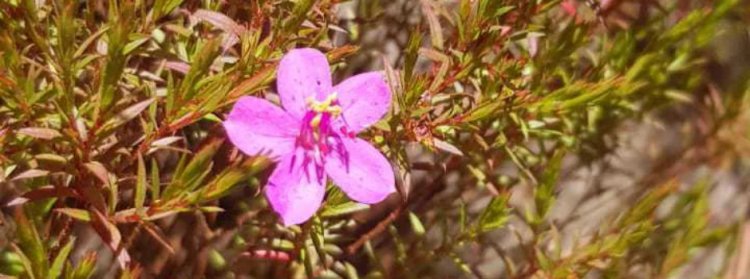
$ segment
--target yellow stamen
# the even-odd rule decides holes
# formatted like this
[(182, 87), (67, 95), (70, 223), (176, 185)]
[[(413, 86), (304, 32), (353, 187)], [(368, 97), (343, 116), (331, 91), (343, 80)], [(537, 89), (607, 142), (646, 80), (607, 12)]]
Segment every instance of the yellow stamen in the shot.
[(339, 116), (341, 114), (342, 110), (340, 106), (331, 106), (328, 110), (328, 112), (332, 114), (334, 116)]
[(310, 126), (314, 128), (318, 128), (322, 119), (322, 114), (319, 113), (315, 115), (310, 122)]
[(331, 104), (337, 99), (337, 93), (335, 92), (327, 96), (325, 100), (321, 102), (317, 102), (311, 98), (306, 99), (308, 104), (312, 110), (318, 113), (326, 112), (330, 112), (332, 113), (336, 111), (340, 111), (340, 108), (336, 108), (338, 107)]

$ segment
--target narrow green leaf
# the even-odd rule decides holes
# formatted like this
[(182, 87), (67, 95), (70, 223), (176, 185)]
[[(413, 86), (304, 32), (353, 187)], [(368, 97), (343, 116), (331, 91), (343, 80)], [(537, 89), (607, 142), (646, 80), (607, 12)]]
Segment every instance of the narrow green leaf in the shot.
[(502, 104), (501, 102), (490, 102), (482, 104), (475, 109), (468, 113), (468, 115), (462, 120), (466, 122), (471, 122), (481, 120), (486, 118), (490, 116), (494, 113), (498, 111), (498, 110)]
[(205, 192), (203, 192), (200, 198), (203, 201), (208, 201), (220, 198), (229, 193), (233, 187), (251, 177), (267, 167), (271, 162), (263, 158), (259, 157), (249, 160), (247, 160), (238, 166), (230, 168), (217, 175), (213, 181), (209, 182)]
[(152, 11), (153, 15), (153, 20), (157, 20), (163, 16), (170, 13), (178, 6), (184, 1), (182, 0), (155, 0), (154, 2)]
[(49, 171), (36, 169), (31, 169), (26, 171), (25, 171), (18, 175), (12, 178), (11, 181), (15, 181), (25, 179), (35, 178), (40, 177), (47, 176), (49, 173)]
[(112, 224), (104, 214), (96, 210), (94, 210), (91, 215), (91, 222), (92, 226), (101, 238), (104, 243), (112, 250), (118, 250), (120, 244), (122, 240), (122, 236), (119, 230), (116, 225)]
[(155, 201), (159, 200), (160, 194), (160, 174), (158, 166), (158, 163), (155, 158), (151, 158), (151, 190), (152, 200)]
[(125, 45), (123, 49), (123, 53), (124, 55), (128, 55), (142, 45), (149, 41), (152, 37), (144, 35), (139, 35), (138, 38), (132, 41)]
[(15, 218), (17, 226), (17, 234), (19, 241), (20, 247), (24, 255), (28, 258), (31, 265), (31, 272), (37, 278), (46, 278), (49, 264), (47, 257), (46, 250), (40, 235), (35, 225), (27, 217), (23, 209), (24, 208), (16, 208), (15, 214)]
[(300, 249), (299, 253), (302, 261), (303, 261), (304, 265), (304, 269), (307, 276), (307, 278), (314, 278), (314, 271), (312, 259), (312, 251), (310, 251), (309, 247), (305, 245), (303, 245)]
[(163, 193), (163, 198), (170, 198), (190, 190), (202, 182), (202, 181), (211, 170), (212, 158), (223, 142), (223, 140), (214, 140), (203, 147), (190, 161), (179, 174), (178, 178), (172, 180), (172, 182), (166, 188)]
[(443, 30), (438, 17), (434, 10), (434, 8), (432, 5), (432, 1), (421, 0), (423, 14), (427, 20), (430, 31), (430, 37), (432, 45), (435, 48), (441, 50), (444, 48)]
[(186, 102), (192, 100), (196, 93), (197, 86), (198, 82), (207, 75), (213, 62), (220, 53), (220, 48), (221, 40), (217, 39), (212, 39), (204, 43), (192, 59), (190, 68), (180, 86), (180, 100)]
[(15, 244), (11, 244), (14, 250), (16, 256), (17, 255), (22, 266), (22, 274), (24, 274), (29, 278), (33, 279), (37, 278), (35, 274), (33, 264), (29, 258), (24, 254), (22, 249)]
[(48, 128), (32, 127), (28, 127), (26, 128), (22, 128), (17, 131), (17, 133), (25, 135), (39, 139), (49, 140), (60, 136), (61, 134), (56, 130)]
[(359, 279), (359, 276), (356, 267), (355, 267), (351, 264), (348, 262), (344, 262), (344, 263), (346, 278), (351, 279)]
[(552, 205), (555, 198), (554, 192), (558, 179), (562, 163), (565, 153), (561, 151), (556, 153), (550, 160), (540, 178), (539, 185), (534, 190), (534, 195), (538, 217), (540, 219), (544, 218)]
[(138, 162), (137, 177), (135, 191), (134, 205), (138, 214), (143, 213), (143, 206), (145, 202), (147, 185), (146, 169), (142, 154), (138, 154)]
[(65, 279), (87, 279), (91, 277), (95, 271), (96, 263), (97, 256), (95, 252), (90, 252), (79, 261), (75, 268), (71, 268), (69, 265), (66, 269), (66, 274)]
[(494, 197), (490, 202), (485, 209), (481, 215), (478, 222), (478, 228), (480, 233), (490, 231), (501, 227), (508, 221), (509, 215), (509, 209), (507, 206), (507, 197)]
[(436, 138), (433, 139), (434, 147), (436, 148), (446, 152), (449, 153), (459, 156), (463, 156), (464, 155), (462, 151), (457, 147), (454, 145)]
[(209, 266), (214, 270), (222, 270), (226, 268), (227, 266), (227, 262), (225, 258), (215, 249), (211, 249), (209, 253), (208, 260)]
[(124, 1), (123, 8), (118, 10), (117, 5), (110, 5), (110, 20), (108, 24), (110, 28), (107, 32), (107, 58), (98, 88), (99, 106), (100, 111), (105, 112), (109, 110), (110, 106), (114, 103), (117, 90), (118, 83), (126, 66), (127, 58), (123, 50), (127, 42), (131, 27), (134, 26), (130, 21), (132, 14), (132, 5)]
[(296, 30), (298, 30), (305, 19), (306, 19), (307, 15), (312, 9), (316, 1), (312, 0), (299, 0), (294, 2), (295, 4), (290, 17), (289, 16), (283, 26), (285, 33), (296, 33)]
[(104, 165), (99, 162), (95, 161), (91, 161), (84, 164), (85, 167), (105, 185), (109, 186), (110, 184), (110, 177), (109, 179), (110, 174), (108, 170), (106, 169)]
[(241, 25), (236, 22), (230, 17), (222, 13), (217, 12), (203, 9), (199, 9), (194, 12), (192, 16), (197, 19), (208, 22), (218, 28), (227, 33), (235, 36), (239, 36), (243, 34), (246, 29)]
[(419, 219), (413, 212), (409, 212), (409, 218), (411, 225), (412, 228), (416, 236), (423, 236), (426, 232), (424, 227), (422, 223)]
[(54, 210), (60, 213), (61, 213), (78, 220), (82, 221), (87, 222), (91, 221), (91, 215), (89, 211), (81, 209), (69, 208), (59, 208)]
[(55, 258), (49, 272), (47, 278), (51, 279), (55, 279), (59, 278), (62, 274), (64, 266), (71, 252), (75, 242), (75, 238), (71, 238), (64, 247), (60, 250), (58, 254)]
[(102, 134), (122, 125), (130, 121), (135, 118), (143, 112), (148, 106), (156, 100), (153, 98), (151, 98), (132, 105), (129, 107), (121, 111), (114, 117), (106, 122), (101, 130), (98, 134)]
[(349, 214), (352, 213), (367, 209), (370, 207), (366, 204), (362, 204), (354, 202), (346, 202), (346, 203), (330, 206), (326, 206), (320, 214), (324, 217), (331, 217)]

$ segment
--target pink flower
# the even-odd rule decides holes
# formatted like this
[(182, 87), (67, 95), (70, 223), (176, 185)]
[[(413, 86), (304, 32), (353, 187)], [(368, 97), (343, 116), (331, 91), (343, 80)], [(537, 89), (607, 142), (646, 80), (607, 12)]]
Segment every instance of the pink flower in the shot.
[(285, 225), (299, 224), (307, 220), (319, 209), (324, 197), (327, 176), (353, 200), (369, 204), (378, 203), (395, 191), (395, 180), (393, 170), (388, 160), (374, 147), (367, 142), (356, 137), (357, 133), (372, 125), (385, 115), (391, 103), (391, 94), (382, 74), (378, 72), (363, 73), (352, 77), (335, 86), (332, 85), (329, 65), (325, 55), (314, 49), (305, 48), (292, 50), (283, 57), (278, 68), (277, 87), (283, 109), (263, 99), (252, 97), (243, 97), (237, 102), (224, 123), (230, 141), (247, 155), (265, 154), (278, 163), (269, 179), (265, 194), (272, 207), (281, 217)]

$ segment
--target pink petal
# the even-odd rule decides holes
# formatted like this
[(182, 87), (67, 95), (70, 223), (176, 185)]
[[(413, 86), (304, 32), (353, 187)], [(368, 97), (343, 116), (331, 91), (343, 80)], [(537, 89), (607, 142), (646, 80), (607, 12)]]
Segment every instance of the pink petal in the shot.
[(322, 202), (325, 192), (325, 178), (321, 179), (316, 178), (315, 165), (311, 162), (308, 164), (303, 164), (302, 157), (292, 153), (285, 156), (280, 161), (271, 175), (266, 190), (266, 196), (272, 207), (280, 216), (285, 226), (303, 223), (315, 214)]
[(391, 101), (391, 94), (390, 89), (386, 82), (383, 74), (379, 72), (368, 72), (351, 77), (345, 80), (334, 88), (334, 92), (338, 92), (339, 102), (342, 107), (344, 120), (352, 132), (358, 132), (372, 125), (382, 118), (388, 111)]
[(243, 152), (248, 155), (253, 156), (263, 154), (275, 159), (285, 154), (291, 153), (294, 148), (295, 140), (300, 126), (299, 122), (279, 107), (263, 99), (245, 96), (239, 99), (234, 106), (227, 118), (223, 123), (230, 141)]
[(395, 179), (393, 170), (389, 162), (383, 154), (367, 142), (357, 138), (352, 139), (344, 138), (343, 143), (347, 154), (338, 154), (335, 152), (328, 156), (325, 167), (326, 172), (336, 185), (340, 187), (350, 198), (358, 202), (370, 204), (379, 202), (395, 191)]
[(288, 112), (299, 119), (302, 118), (307, 110), (307, 99), (312, 97), (318, 100), (323, 100), (326, 96), (332, 92), (332, 84), (329, 64), (325, 55), (316, 49), (306, 48), (290, 50), (281, 60), (278, 67), (277, 78), (277, 87), (283, 107)]

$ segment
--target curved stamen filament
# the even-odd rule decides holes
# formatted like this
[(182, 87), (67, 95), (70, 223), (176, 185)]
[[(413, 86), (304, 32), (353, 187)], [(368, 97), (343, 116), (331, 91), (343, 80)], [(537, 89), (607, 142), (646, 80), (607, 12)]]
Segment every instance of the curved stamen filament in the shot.
[(305, 151), (305, 162), (314, 164), (319, 168), (325, 165), (326, 157), (333, 152), (338, 154), (342, 154), (346, 152), (343, 148), (343, 144), (342, 137), (354, 137), (354, 133), (347, 131), (347, 125), (342, 115), (342, 108), (338, 102), (336, 92), (327, 96), (325, 100), (317, 101), (311, 98), (307, 99), (308, 110), (302, 120), (302, 128), (298, 140), (298, 146), (302, 147)]

